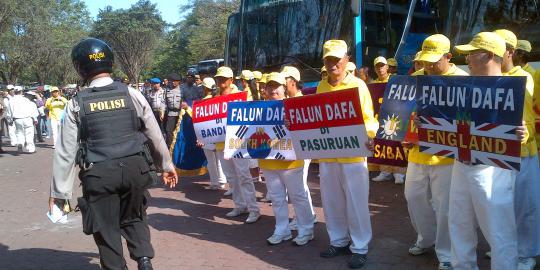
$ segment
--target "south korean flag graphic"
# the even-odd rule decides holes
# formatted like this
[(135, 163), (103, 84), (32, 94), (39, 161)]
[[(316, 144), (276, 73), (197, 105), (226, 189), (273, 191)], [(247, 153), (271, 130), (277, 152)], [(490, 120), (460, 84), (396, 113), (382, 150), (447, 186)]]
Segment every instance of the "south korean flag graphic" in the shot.
[(290, 136), (290, 132), (285, 128), (283, 120), (283, 105), (282, 101), (254, 101), (252, 102), (233, 102), (229, 103), (224, 154), (225, 158), (269, 159), (288, 160), (295, 160), (296, 158)]

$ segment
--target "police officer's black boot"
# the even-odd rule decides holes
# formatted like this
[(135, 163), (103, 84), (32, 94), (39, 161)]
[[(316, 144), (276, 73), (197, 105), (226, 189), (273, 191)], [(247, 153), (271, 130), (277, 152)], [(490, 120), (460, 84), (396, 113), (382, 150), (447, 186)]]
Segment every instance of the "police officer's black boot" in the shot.
[(153, 270), (152, 264), (151, 263), (151, 259), (148, 257), (142, 257), (137, 260), (138, 266), (138, 270)]

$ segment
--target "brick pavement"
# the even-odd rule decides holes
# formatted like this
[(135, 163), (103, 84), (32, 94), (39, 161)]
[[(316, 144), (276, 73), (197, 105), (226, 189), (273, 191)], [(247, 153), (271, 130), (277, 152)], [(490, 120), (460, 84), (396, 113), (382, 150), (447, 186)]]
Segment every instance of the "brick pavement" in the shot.
[[(183, 178), (174, 191), (158, 187), (151, 189), (152, 197), (148, 213), (153, 243), (156, 251), (156, 257), (153, 261), (155, 269), (346, 269), (347, 257), (324, 259), (317, 254), (327, 247), (328, 241), (320, 199), (320, 194), (317, 176), (317, 166), (312, 165), (309, 182), (319, 223), (315, 226), (315, 240), (303, 247), (295, 247), (288, 243), (269, 247), (264, 240), (273, 232), (274, 221), (270, 205), (261, 202), (262, 218), (256, 224), (243, 224), (244, 217), (231, 219), (225, 218), (225, 214), (232, 206), (232, 199), (222, 197), (223, 192), (207, 190), (208, 181), (207, 177)], [(0, 269), (74, 269), (78, 270), (99, 269), (98, 253), (92, 238), (82, 233), (79, 213), (71, 214), (69, 224), (59, 225), (51, 224), (45, 216), (52, 168), (52, 150), (50, 144), (38, 144), (37, 154), (14, 156), (12, 152), (0, 156), (0, 206)], [(433, 252), (418, 257), (408, 256), (407, 249), (416, 237), (410, 224), (402, 187), (389, 182), (370, 184), (370, 208), (372, 215), (373, 235), (368, 256), (369, 262), (365, 269), (436, 269), (437, 261)], [(265, 188), (263, 183), (257, 183), (258, 197), (262, 198)], [(479, 255), (482, 270), (488, 268), (490, 262)], [(482, 239), (479, 254), (484, 254), (488, 247)], [(136, 264), (128, 259), (129, 269), (136, 269)], [(13, 147), (3, 147), (9, 151), (15, 151)], [(75, 197), (80, 194), (76, 186)]]

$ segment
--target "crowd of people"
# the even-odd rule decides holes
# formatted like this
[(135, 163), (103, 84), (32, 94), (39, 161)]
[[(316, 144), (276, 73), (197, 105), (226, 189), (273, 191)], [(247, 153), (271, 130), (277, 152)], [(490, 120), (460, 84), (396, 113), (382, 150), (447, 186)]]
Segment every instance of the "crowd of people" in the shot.
[[(523, 124), (516, 129), (516, 136), (521, 142), (521, 170), (517, 173), (505, 169), (422, 153), (417, 145), (403, 141), (402, 146), (408, 149), (408, 166), (401, 171), (380, 167), (381, 172), (373, 181), (393, 180), (403, 185), (411, 222), (418, 237), (407, 252), (418, 257), (434, 247), (439, 264), (437, 269), (478, 269), (476, 255), (478, 227), (490, 245), (491, 269), (505, 269), (533, 270), (540, 251), (540, 195), (538, 148), (539, 133), (535, 131), (535, 121), (540, 121), (540, 113), (533, 112), (534, 105), (539, 107), (540, 87), (535, 87), (534, 80), (540, 81), (540, 72), (535, 72), (527, 62), (527, 55), (531, 50), (531, 44), (525, 40), (518, 40), (515, 34), (509, 30), (502, 29), (492, 32), (480, 32), (467, 44), (455, 46), (454, 52), (466, 55), (469, 73), (453, 64), (451, 42), (446, 36), (438, 34), (427, 37), (416, 55), (409, 76), (523, 76), (527, 78), (523, 116)], [(274, 230), (266, 241), (273, 246), (292, 239), (295, 245), (304, 246), (314, 238), (314, 226), (316, 218), (307, 181), (310, 160), (253, 160), (224, 158), (224, 143), (207, 144), (197, 141), (196, 145), (204, 151), (212, 190), (225, 189), (228, 182), (229, 189), (225, 195), (232, 195), (235, 207), (225, 216), (234, 217), (247, 214), (246, 223), (254, 223), (261, 217), (253, 183), (264, 177), (267, 190), (266, 198), (271, 201), (276, 223)], [(184, 79), (176, 73), (163, 79), (151, 77), (139, 90), (146, 98), (168, 146), (171, 147), (180, 115), (184, 112), (190, 115), (193, 101), (247, 91), (249, 100), (280, 100), (303, 95), (303, 85), (300, 71), (291, 65), (267, 74), (257, 71), (242, 70), (236, 78), (231, 67), (219, 67), (214, 77), (188, 73)], [(366, 157), (319, 159), (321, 195), (327, 232), (330, 239), (328, 248), (320, 253), (321, 257), (330, 258), (345, 254), (350, 255), (349, 268), (362, 268), (367, 262), (368, 245), (372, 237), (372, 231), (368, 204), (369, 192), (369, 174)], [(349, 59), (349, 48), (343, 40), (330, 40), (325, 42), (322, 56), (324, 64), (316, 94), (358, 87), (364, 123), (369, 137), (374, 138), (380, 124), (374, 115), (373, 104), (367, 84), (388, 82), (390, 76), (397, 73), (397, 60), (380, 56), (374, 59), (373, 68), (377, 76), (373, 80), (369, 76), (369, 67), (357, 68)], [(55, 87), (51, 91), (51, 97), (45, 100), (39, 92), (31, 100), (24, 97), (21, 88), (11, 87), (3, 100), (4, 118), (12, 145), (22, 151), (35, 152), (33, 126), (38, 128), (38, 141), (43, 134), (50, 134), (54, 139), (61, 121), (66, 101)], [(288, 208), (289, 201), (293, 206), (294, 212), (292, 222)], [(373, 149), (373, 141), (369, 139), (368, 148)], [(298, 231), (294, 239), (292, 231)]]

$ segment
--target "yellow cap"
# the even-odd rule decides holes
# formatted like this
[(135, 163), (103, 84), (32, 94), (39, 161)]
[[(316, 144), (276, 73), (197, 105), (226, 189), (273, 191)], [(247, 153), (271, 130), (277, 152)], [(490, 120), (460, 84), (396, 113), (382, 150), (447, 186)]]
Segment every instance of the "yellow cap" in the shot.
[(387, 64), (390, 66), (397, 67), (398, 65), (397, 60), (394, 58), (388, 58), (387, 60)]
[(354, 72), (355, 71), (357, 67), (356, 66), (353, 62), (348, 62), (346, 66), (346, 71), (350, 72)]
[(234, 76), (234, 74), (231, 68), (224, 66), (220, 67), (219, 67), (215, 76), (213, 77), (220, 77), (229, 78), (233, 78)]
[(237, 76), (236, 79), (252, 80), (254, 77), (253, 73), (249, 70), (242, 70), (240, 76)]
[(267, 83), (268, 75), (270, 74), (265, 73), (261, 76), (263, 77), (259, 80), (259, 83)]
[(269, 74), (268, 75), (266, 80), (268, 84), (269, 82), (273, 81), (276, 82), (280, 84), (285, 85), (286, 83), (285, 75), (279, 72), (272, 72)]
[(512, 48), (516, 48), (517, 44), (517, 38), (515, 34), (511, 31), (506, 29), (498, 29), (493, 32), (499, 35), (499, 36), (503, 38), (506, 44), (511, 46)]
[(291, 77), (297, 81), (300, 81), (301, 79), (300, 73), (298, 69), (292, 66), (284, 66), (281, 72), (286, 77), (284, 78)]
[(530, 53), (532, 49), (531, 43), (527, 40), (518, 40), (517, 43), (516, 49), (522, 50)]
[(321, 74), (323, 72), (327, 72), (327, 70), (325, 66), (324, 65), (321, 69)]
[(202, 86), (210, 89), (214, 87), (215, 86), (215, 82), (213, 78), (209, 77), (207, 77), (203, 79)]
[(324, 43), (323, 50), (323, 59), (330, 56), (333, 57), (342, 58), (346, 56), (347, 54), (348, 48), (346, 42), (342, 40), (329, 40)]
[(456, 51), (460, 53), (467, 54), (475, 50), (484, 50), (489, 51), (500, 57), (503, 57), (506, 50), (506, 45), (504, 39), (499, 36), (499, 35), (492, 32), (481, 32), (476, 34), (473, 38), (469, 44), (459, 45), (455, 46)]
[(260, 81), (263, 75), (260, 71), (254, 71), (252, 72), (254, 77), (257, 81)]
[(374, 65), (375, 67), (378, 63), (382, 63), (386, 65), (388, 64), (388, 63), (385, 57), (381, 56), (380, 56), (374, 59)]
[(438, 62), (443, 56), (445, 54), (450, 52), (450, 40), (445, 36), (441, 34), (436, 34), (428, 37), (423, 41), (422, 48), (418, 57), (418, 61), (424, 61), (432, 63)]
[(419, 59), (422, 52), (423, 51), (418, 51), (415, 56), (413, 60), (413, 62), (417, 61), (421, 60)]
[(59, 88), (56, 86), (52, 86), (51, 88), (51, 92), (58, 91), (59, 91)]

